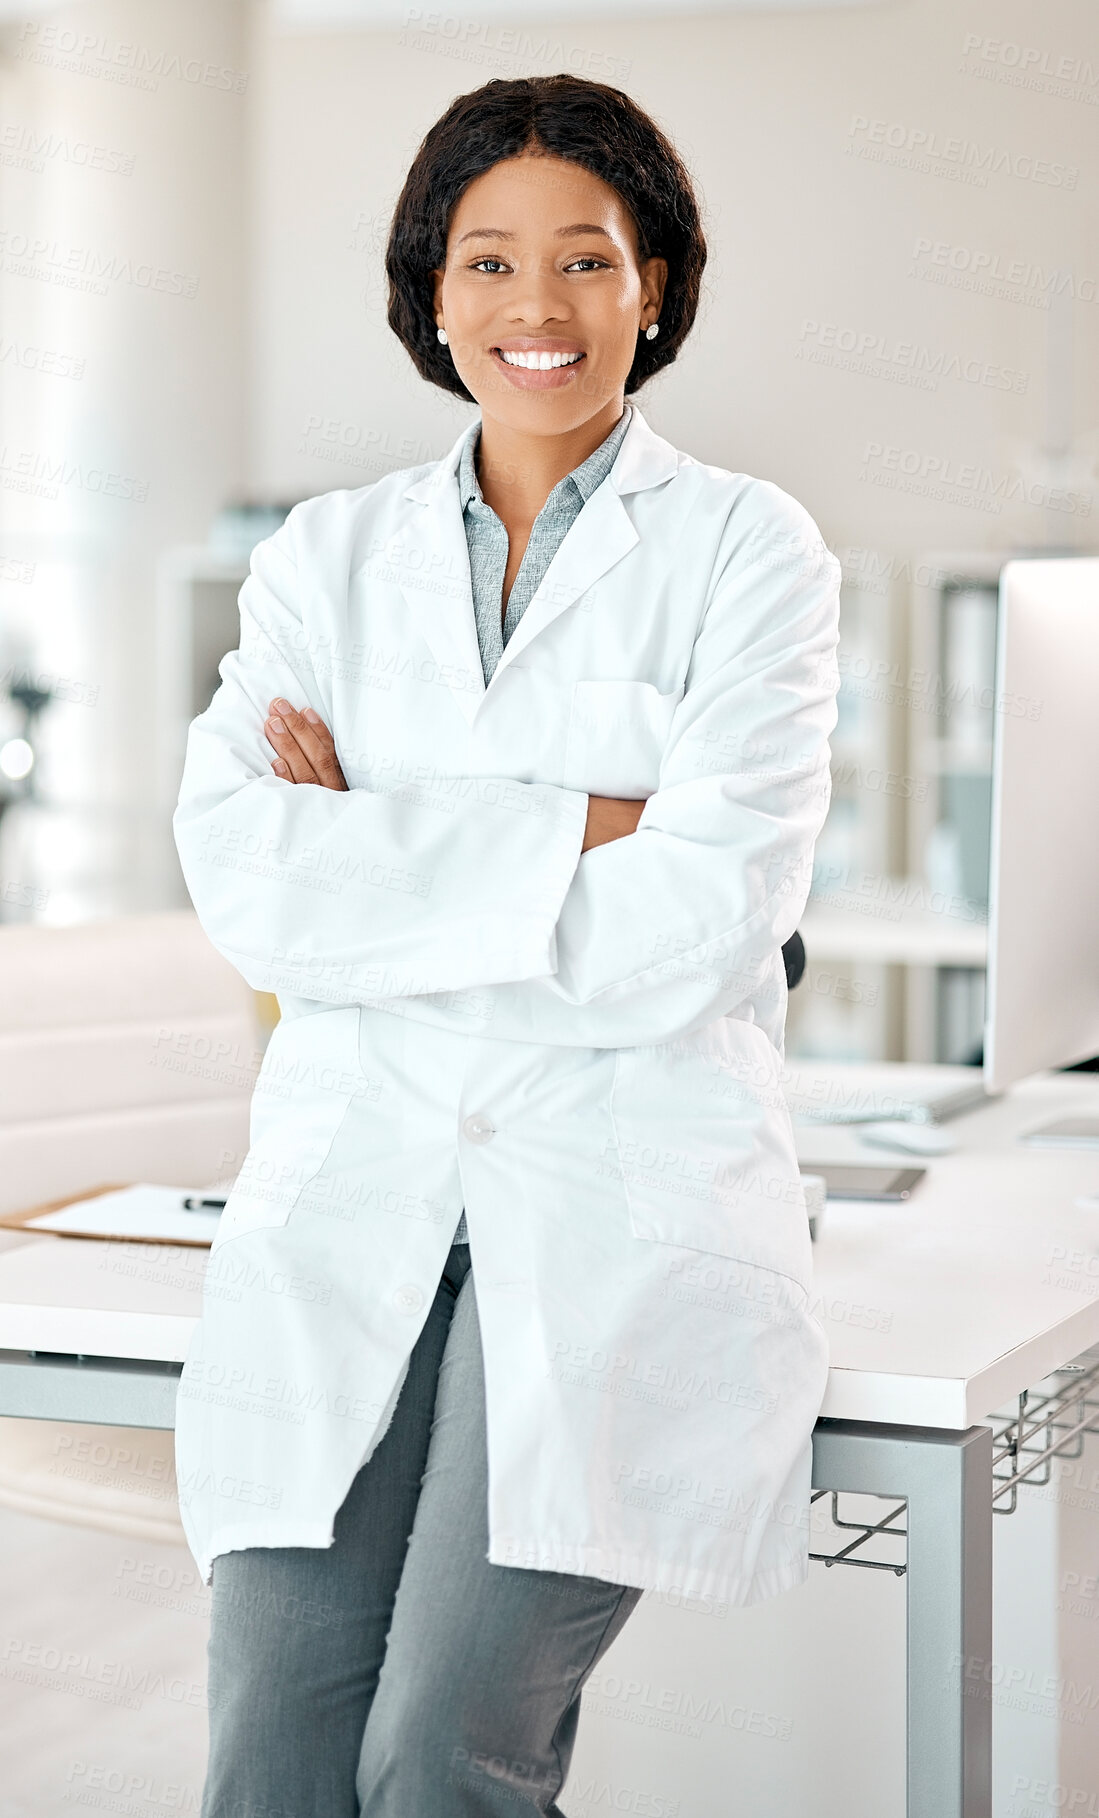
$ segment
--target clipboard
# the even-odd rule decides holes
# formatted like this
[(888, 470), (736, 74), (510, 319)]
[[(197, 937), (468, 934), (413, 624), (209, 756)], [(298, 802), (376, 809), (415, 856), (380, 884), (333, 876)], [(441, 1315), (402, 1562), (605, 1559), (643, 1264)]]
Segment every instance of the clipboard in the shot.
[[(185, 1196), (202, 1194), (203, 1188), (167, 1187), (145, 1183), (128, 1182), (103, 1184), (19, 1211), (0, 1215), (0, 1228), (25, 1231), (29, 1234), (105, 1241), (151, 1243), (163, 1245), (210, 1248), (219, 1213), (210, 1211), (187, 1212), (181, 1204)], [(106, 1195), (132, 1193), (138, 1187), (165, 1195), (166, 1210), (172, 1198), (177, 1202), (178, 1218), (165, 1222), (165, 1229), (143, 1231), (132, 1227), (134, 1218), (120, 1215), (117, 1229), (111, 1229), (109, 1213), (105, 1219), (107, 1228), (84, 1230), (44, 1226), (34, 1222), (50, 1214), (91, 1202)], [(196, 1236), (183, 1235), (182, 1219), (193, 1220)], [(145, 1221), (155, 1224), (155, 1211)]]

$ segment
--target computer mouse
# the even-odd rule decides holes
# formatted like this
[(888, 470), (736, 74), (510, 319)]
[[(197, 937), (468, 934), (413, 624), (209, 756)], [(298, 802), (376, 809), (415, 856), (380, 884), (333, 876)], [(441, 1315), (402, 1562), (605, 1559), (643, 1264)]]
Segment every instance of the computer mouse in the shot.
[(880, 1120), (859, 1126), (857, 1132), (860, 1142), (868, 1146), (895, 1148), (923, 1156), (932, 1156), (950, 1153), (957, 1147), (956, 1139), (939, 1125), (901, 1120)]

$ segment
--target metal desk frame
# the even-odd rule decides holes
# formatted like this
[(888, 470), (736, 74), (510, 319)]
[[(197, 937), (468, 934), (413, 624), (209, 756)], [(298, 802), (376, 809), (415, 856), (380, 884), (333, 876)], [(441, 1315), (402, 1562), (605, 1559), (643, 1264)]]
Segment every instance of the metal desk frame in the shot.
[[(881, 1536), (905, 1539), (905, 1562), (842, 1559), (904, 1574), (907, 1580), (906, 1681), (906, 1818), (991, 1818), (992, 1712), (992, 1543), (994, 1504), (1009, 1514), (1018, 1482), (1046, 1482), (1052, 1457), (1082, 1446), (1084, 1434), (1099, 1427), (1099, 1351), (1051, 1374), (1075, 1379), (1058, 1392), (1020, 1395), (1017, 1415), (961, 1431), (833, 1419), (819, 1419), (813, 1434), (813, 1490), (894, 1499), (897, 1506), (879, 1522), (838, 1522), (860, 1536), (840, 1549), (845, 1556)], [(0, 1414), (50, 1420), (160, 1429), (172, 1429), (182, 1364), (0, 1349)], [(839, 1555), (814, 1554), (814, 1558), (841, 1564)], [(904, 1529), (892, 1524), (904, 1512)]]
[(993, 1436), (991, 1427), (977, 1426), (961, 1431), (821, 1419), (813, 1434), (813, 1488), (893, 1496), (907, 1503), (906, 1530), (907, 1629), (906, 1642), (906, 1818), (991, 1818), (992, 1702), (986, 1675), (992, 1660), (992, 1580)]

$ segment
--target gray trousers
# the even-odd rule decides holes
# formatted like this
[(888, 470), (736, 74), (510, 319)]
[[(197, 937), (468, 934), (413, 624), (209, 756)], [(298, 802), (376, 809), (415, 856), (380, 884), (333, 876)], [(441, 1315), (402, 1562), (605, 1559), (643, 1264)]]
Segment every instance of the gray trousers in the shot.
[(556, 1798), (566, 1778), (577, 1730), (582, 1685), (636, 1607), (641, 1591), (597, 1579), (488, 1564), (486, 1431), (482, 1357), (469, 1245), (453, 1245), (389, 1428), (338, 1510), (331, 1548), (250, 1548), (217, 1556), (213, 1567), (209, 1667), (210, 1754), (200, 1818), (519, 1818), (525, 1811), (563, 1818)]

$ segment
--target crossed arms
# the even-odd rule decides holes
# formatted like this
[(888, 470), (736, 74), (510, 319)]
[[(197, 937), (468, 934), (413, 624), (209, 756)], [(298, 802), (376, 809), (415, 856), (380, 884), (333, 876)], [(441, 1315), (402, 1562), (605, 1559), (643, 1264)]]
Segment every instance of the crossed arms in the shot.
[[(505, 1039), (615, 1047), (669, 1040), (702, 1025), (749, 997), (796, 926), (808, 894), (813, 851), (830, 795), (828, 740), (836, 721), (839, 566), (805, 512), (777, 488), (759, 481), (765, 518), (730, 530), (710, 591), (654, 793), (642, 804), (619, 804), (572, 789), (505, 778), (446, 779), (454, 798), (441, 808), (346, 785), (324, 717), (322, 689), (312, 668), (296, 510), (276, 535), (257, 546), (240, 596), (241, 642), (220, 665), (221, 684), (206, 712), (192, 722), (173, 831), (192, 901), (209, 938), (254, 987), (328, 1002), (377, 1004), (425, 1020)], [(274, 699), (301, 704), (318, 718), (282, 716), (292, 733), (265, 730)]]
[[(289, 702), (277, 697), (269, 703), (271, 711), (263, 730), (277, 754), (270, 767), (285, 780), (347, 791), (347, 785), (330, 730), (313, 707), (295, 711)], [(582, 851), (634, 832), (647, 798), (632, 800), (589, 795)]]

